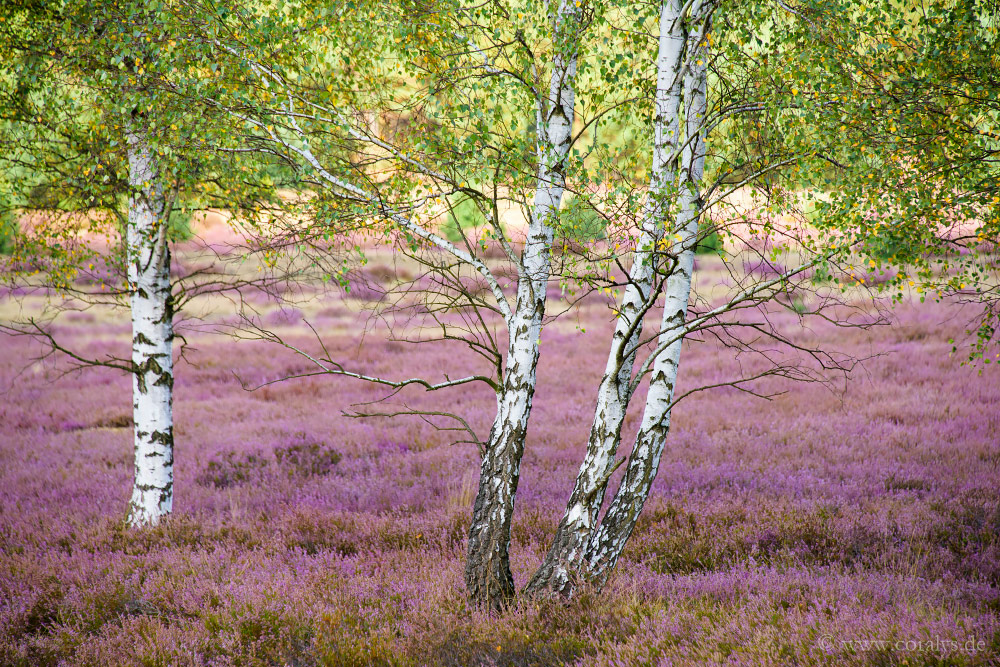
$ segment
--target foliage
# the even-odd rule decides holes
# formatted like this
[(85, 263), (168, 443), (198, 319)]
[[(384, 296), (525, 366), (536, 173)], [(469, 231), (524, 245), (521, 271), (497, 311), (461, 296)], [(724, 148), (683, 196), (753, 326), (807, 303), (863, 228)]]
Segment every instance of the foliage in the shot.
[(15, 235), (17, 232), (16, 218), (10, 214), (5, 212), (0, 214), (0, 254), (7, 254), (12, 251), (15, 243)]
[(447, 220), (443, 228), (447, 239), (453, 242), (458, 242), (462, 240), (465, 234), (471, 233), (475, 234), (475, 229), (485, 226), (485, 218), (472, 199), (465, 197), (459, 197), (457, 202), (450, 203), (447, 214)]
[(583, 197), (569, 197), (567, 202), (560, 214), (556, 226), (556, 236), (582, 243), (592, 243), (606, 238), (607, 221), (599, 210), (595, 210)]
[(710, 223), (703, 221), (699, 223), (699, 240), (695, 248), (696, 254), (719, 254), (723, 249), (722, 239), (719, 231), (715, 226)]
[(795, 103), (777, 125), (791, 147), (812, 157), (798, 161), (788, 176), (812, 200), (821, 237), (847, 239), (856, 246), (855, 269), (893, 274), (893, 279), (877, 287), (900, 300), (911, 288), (922, 298), (931, 294), (988, 303), (970, 359), (984, 361), (994, 333), (998, 283), (994, 240), (1000, 237), (1000, 172), (996, 159), (1000, 146), (1000, 100), (996, 95), (998, 25), (981, 3), (941, 1), (918, 5), (890, 0), (867, 4), (861, 13), (852, 2), (808, 4), (792, 23), (791, 50), (772, 40), (758, 47), (773, 65), (776, 83), (770, 103), (791, 99)]
[(0, 26), (0, 48), (8, 65), (0, 79), (0, 136), (4, 148), (0, 166), (7, 189), (6, 214), (24, 218), (24, 230), (9, 263), (8, 279), (18, 279), (17, 266), (43, 270), (55, 288), (68, 289), (75, 274), (101, 257), (111, 269), (104, 284), (105, 294), (76, 293), (78, 297), (105, 300), (115, 293), (123, 294), (123, 240), (128, 190), (127, 133), (141, 132), (154, 151), (167, 194), (172, 240), (182, 240), (190, 235), (188, 224), (192, 211), (215, 205), (234, 211), (251, 230), (265, 222), (279, 184), (267, 174), (275, 171), (259, 156), (226, 151), (236, 142), (229, 117), (213, 111), (210, 101), (234, 90), (243, 76), (238, 72), (221, 73), (215, 63), (215, 45), (203, 35), (191, 35), (192, 28), (204, 23), (203, 9), (191, 4), (187, 10), (166, 3), (110, 2), (18, 5)]

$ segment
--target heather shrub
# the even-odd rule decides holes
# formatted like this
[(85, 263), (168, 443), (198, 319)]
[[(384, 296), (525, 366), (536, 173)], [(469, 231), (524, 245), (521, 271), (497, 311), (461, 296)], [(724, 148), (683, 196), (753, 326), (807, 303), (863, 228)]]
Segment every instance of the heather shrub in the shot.
[(778, 277), (786, 273), (787, 269), (780, 263), (771, 261), (764, 257), (760, 257), (751, 261), (744, 261), (744, 272), (747, 274), (754, 274), (762, 278), (771, 279)]
[(348, 667), (394, 667), (407, 664), (393, 648), (388, 638), (379, 634), (378, 630), (354, 617), (329, 616), (321, 619), (317, 624), (314, 643), (306, 653), (312, 658), (315, 664)]
[(518, 667), (522, 665), (544, 667), (574, 664), (583, 657), (595, 655), (601, 642), (623, 641), (633, 636), (637, 629), (634, 609), (624, 610), (617, 601), (602, 599), (585, 588), (571, 606), (556, 600), (544, 600), (525, 603), (507, 618), (502, 620), (476, 615), (457, 626), (435, 628), (432, 641), (415, 649), (416, 664), (441, 665), (477, 665), (485, 667)]
[(382, 301), (386, 295), (386, 291), (382, 286), (370, 281), (360, 280), (355, 280), (345, 287), (345, 297), (352, 300), (375, 303)]
[(358, 539), (354, 521), (348, 516), (319, 513), (297, 512), (282, 526), (283, 542), (289, 548), (298, 548), (311, 555), (328, 550), (347, 557), (358, 553)]
[(545, 539), (553, 533), (556, 527), (557, 519), (546, 512), (535, 510), (525, 510), (522, 515), (520, 521), (512, 527), (511, 539), (513, 543), (519, 546), (525, 546), (531, 544), (543, 544)]
[(893, 473), (886, 479), (885, 484), (886, 491), (923, 491), (931, 488), (929, 483), (923, 480), (910, 478), (900, 477)]
[(218, 489), (222, 489), (253, 481), (259, 481), (270, 467), (270, 461), (261, 454), (255, 453), (242, 453), (234, 451), (229, 451), (209, 461), (204, 471), (200, 473), (196, 479), (202, 485), (210, 485)]
[(467, 634), (455, 632), (427, 653), (427, 663), (449, 667), (551, 667), (570, 664), (586, 652), (587, 645), (578, 640), (565, 637), (551, 641), (543, 641), (517, 636), (509, 636), (496, 639), (496, 643), (482, 639), (472, 639)]
[(132, 416), (128, 414), (118, 414), (106, 416), (94, 422), (93, 428), (106, 428), (110, 429), (127, 428), (133, 428), (133, 423)]
[(176, 513), (154, 526), (142, 531), (133, 531), (123, 527), (120, 522), (116, 522), (111, 531), (111, 536), (107, 543), (109, 547), (126, 555), (134, 556), (155, 553), (163, 549), (191, 549), (205, 544), (228, 545), (241, 545), (250, 549), (262, 543), (261, 526), (241, 523), (235, 524), (224, 517), (209, 521), (204, 518), (182, 513)]
[(228, 451), (217, 455), (210, 460), (196, 478), (198, 484), (223, 489), (252, 482), (261, 482), (267, 475), (277, 473), (293, 477), (305, 477), (329, 474), (341, 459), (341, 454), (322, 442), (317, 441), (304, 432), (298, 432), (280, 441), (273, 449), (273, 459), (263, 452), (248, 452)]
[(291, 476), (299, 475), (304, 476), (328, 474), (341, 459), (341, 454), (330, 448), (325, 443), (313, 441), (304, 432), (299, 432), (284, 444), (280, 445), (274, 449), (274, 453), (278, 467), (284, 470)]
[(281, 307), (274, 310), (263, 318), (263, 324), (270, 326), (274, 326), (291, 325), (301, 321), (303, 316), (302, 311), (296, 308), (285, 307)]
[(6, 626), (4, 630), (8, 636), (15, 637), (19, 635), (31, 636), (47, 633), (57, 620), (59, 613), (59, 606), (65, 594), (59, 580), (53, 576), (49, 576), (42, 582), (35, 583), (31, 589), (19, 591), (22, 596), (17, 607), (10, 608)]
[[(416, 419), (348, 420), (339, 410), (383, 397), (379, 389), (329, 377), (287, 382), (244, 393), (232, 374), (262, 382), (304, 365), (271, 349), (192, 332), (191, 362), (177, 378), (176, 513), (153, 528), (129, 531), (122, 524), (132, 469), (129, 380), (106, 368), (63, 376), (61, 366), (22, 367), (38, 351), (24, 339), (0, 340), (0, 345), (0, 552), (0, 664), (35, 665), (571, 665), (578, 667), (653, 665), (993, 665), (1000, 649), (1000, 473), (999, 384), (948, 360), (949, 343), (962, 326), (945, 304), (901, 305), (898, 325), (865, 335), (831, 327), (802, 332), (793, 313), (778, 307), (768, 315), (788, 333), (835, 342), (858, 354), (885, 349), (843, 393), (812, 384), (768, 386), (787, 392), (766, 403), (731, 389), (696, 394), (678, 404), (657, 479), (631, 541), (603, 593), (583, 588), (572, 601), (526, 601), (501, 616), (470, 610), (462, 588), (463, 557), (479, 468), (477, 449)], [(521, 586), (543, 557), (573, 482), (592, 416), (593, 394), (606, 360), (607, 302), (596, 299), (583, 303), (579, 322), (556, 321), (545, 330), (538, 388), (512, 528), (514, 581)], [(322, 329), (332, 355), (396, 377), (446, 368), (472, 373), (476, 362), (447, 345), (392, 346), (370, 332), (360, 347), (361, 317), (351, 306), (303, 305), (301, 314)], [(399, 397), (414, 409), (438, 409), (443, 399), (482, 435), (489, 431), (495, 399), (489, 390), (472, 387), (450, 394), (407, 393)], [(728, 352), (708, 339), (685, 348), (678, 391), (726, 379)], [(839, 640), (977, 639), (986, 643), (983, 652), (946, 654), (818, 644), (826, 636)], [(99, 318), (68, 323), (60, 334), (99, 356), (129, 338), (128, 322)], [(720, 259), (700, 257), (706, 281), (725, 278)], [(638, 415), (626, 421), (623, 442), (632, 442)]]

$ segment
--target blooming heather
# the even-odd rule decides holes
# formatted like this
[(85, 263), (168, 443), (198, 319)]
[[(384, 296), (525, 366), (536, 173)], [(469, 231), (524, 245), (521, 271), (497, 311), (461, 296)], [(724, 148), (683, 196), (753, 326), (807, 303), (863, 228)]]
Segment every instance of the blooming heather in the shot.
[[(341, 413), (384, 392), (346, 379), (314, 376), (244, 392), (233, 373), (252, 385), (309, 369), (302, 360), (266, 344), (190, 331), (191, 351), (177, 366), (175, 515), (153, 529), (125, 529), (131, 470), (129, 379), (106, 368), (65, 375), (62, 361), (29, 361), (39, 351), (25, 338), (4, 338), (0, 348), (0, 664), (21, 665), (684, 665), (995, 664), (1000, 646), (1000, 383), (991, 367), (981, 377), (949, 356), (948, 338), (961, 335), (963, 321), (952, 305), (902, 304), (896, 325), (867, 332), (818, 327), (800, 333), (792, 311), (773, 314), (782, 329), (863, 357), (877, 352), (842, 390), (774, 381), (767, 389), (788, 391), (769, 402), (728, 388), (697, 394), (679, 403), (658, 479), (634, 536), (604, 593), (583, 590), (571, 603), (528, 601), (499, 618), (468, 608), (462, 581), (464, 546), (478, 472), (476, 449), (416, 419), (351, 419)], [(545, 329), (538, 386), (513, 527), (512, 564), (519, 587), (538, 565), (555, 529), (585, 446), (611, 318), (606, 302), (597, 300)], [(303, 317), (323, 333), (331, 354), (359, 370), (397, 377), (482, 370), (475, 356), (452, 347), (391, 342), (375, 328), (362, 337), (358, 301), (325, 296), (321, 302), (280, 311), (261, 302), (264, 321), (305, 348), (312, 344)], [(128, 351), (128, 321), (88, 311), (59, 324), (57, 334), (94, 356)], [(449, 394), (408, 393), (393, 400), (421, 410), (449, 406), (485, 437), (496, 405), (491, 390), (464, 387)], [(730, 353), (711, 342), (689, 343), (685, 349), (680, 391), (725, 379), (733, 369)], [(625, 440), (631, 441), (639, 415), (629, 415)]]

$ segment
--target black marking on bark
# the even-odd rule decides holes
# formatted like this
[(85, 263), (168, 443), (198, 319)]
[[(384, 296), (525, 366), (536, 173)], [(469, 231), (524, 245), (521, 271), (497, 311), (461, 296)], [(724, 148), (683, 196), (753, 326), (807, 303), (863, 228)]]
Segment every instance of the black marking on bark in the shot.
[[(169, 281), (169, 277), (165, 275), (165, 285), (164, 289), (165, 295), (163, 299), (163, 311), (162, 316), (155, 323), (172, 325), (173, 318), (175, 313), (174, 306), (174, 300)], [(171, 340), (173, 337), (173, 332), (171, 325), (168, 336)], [(167, 262), (169, 263), (169, 252)]]
[(164, 386), (168, 388), (168, 389), (172, 389), (174, 380), (172, 373), (162, 372), (157, 377), (156, 381), (154, 382), (154, 386)]
[(172, 454), (173, 440), (172, 429), (167, 429), (163, 431), (153, 431), (148, 436), (148, 441), (162, 445), (168, 449), (168, 453), (172, 459)]

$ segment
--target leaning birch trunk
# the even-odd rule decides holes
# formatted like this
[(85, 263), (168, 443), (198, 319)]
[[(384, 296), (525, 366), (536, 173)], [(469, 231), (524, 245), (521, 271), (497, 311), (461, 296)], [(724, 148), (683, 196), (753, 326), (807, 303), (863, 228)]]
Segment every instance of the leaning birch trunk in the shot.
[(622, 552), (634, 528), (657, 473), (670, 423), (671, 407), (679, 365), (682, 340), (679, 336), (685, 324), (690, 294), (701, 204), (700, 187), (704, 169), (705, 145), (702, 127), (706, 112), (707, 56), (702, 45), (692, 50), (690, 67), (685, 82), (686, 145), (681, 158), (679, 194), (680, 206), (676, 227), (681, 238), (677, 245), (680, 249), (675, 267), (666, 281), (660, 340), (664, 343), (677, 336), (654, 361), (641, 426), (628, 462), (625, 476), (608, 511), (590, 542), (587, 555), (588, 578), (602, 587)]
[(574, 84), (578, 47), (579, 9), (573, 0), (563, 0), (555, 21), (556, 48), (547, 103), (538, 103), (539, 164), (534, 204), (521, 261), (516, 303), (508, 323), (509, 343), (502, 385), (497, 398), (497, 411), (481, 466), (481, 475), (470, 528), (465, 575), (467, 589), (471, 600), (476, 604), (498, 610), (507, 606), (516, 593), (509, 563), (510, 529), (519, 477), (519, 471), (536, 382), (536, 371), (551, 263), (550, 253), (554, 235), (552, 216), (558, 213), (565, 187), (566, 161), (571, 144), (574, 115)]
[(173, 371), (172, 366), (173, 306), (169, 273), (169, 250), (167, 245), (165, 199), (155, 156), (144, 130), (134, 126), (129, 129), (127, 138), (128, 148), (130, 195), (126, 239), (132, 327), (134, 450), (134, 483), (128, 519), (131, 526), (154, 525), (172, 510), (173, 459), (172, 402)]
[(682, 3), (678, 0), (667, 0), (661, 7), (659, 22), (660, 33), (657, 62), (654, 134), (650, 195), (637, 241), (628, 283), (623, 296), (604, 376), (600, 385), (586, 456), (581, 464), (574, 488), (548, 554), (526, 587), (527, 592), (538, 593), (546, 590), (569, 597), (573, 592), (614, 465), (615, 458), (631, 393), (630, 386), (636, 353), (635, 348), (642, 332), (642, 317), (648, 311), (653, 285), (655, 250), (662, 237), (665, 217), (669, 214), (671, 193), (676, 177), (676, 151), (679, 132), (678, 115), (682, 89), (682, 69), (686, 43), (681, 17)]

